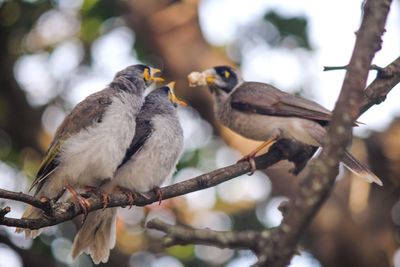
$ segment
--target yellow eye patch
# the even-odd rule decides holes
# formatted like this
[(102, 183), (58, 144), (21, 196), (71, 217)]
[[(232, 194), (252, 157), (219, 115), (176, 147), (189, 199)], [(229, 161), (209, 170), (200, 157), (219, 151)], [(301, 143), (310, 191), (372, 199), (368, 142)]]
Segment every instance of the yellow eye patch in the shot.
[(224, 71), (224, 75), (227, 80), (229, 78), (231, 74), (227, 71)]

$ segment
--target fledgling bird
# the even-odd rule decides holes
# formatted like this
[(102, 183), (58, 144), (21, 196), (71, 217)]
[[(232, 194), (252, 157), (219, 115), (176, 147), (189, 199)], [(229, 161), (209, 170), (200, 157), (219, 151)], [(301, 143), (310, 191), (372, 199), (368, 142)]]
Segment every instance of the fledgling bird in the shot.
[[(57, 196), (65, 186), (69, 189), (83, 209), (87, 208), (87, 203), (74, 191), (81, 186), (98, 186), (104, 181), (113, 177), (118, 166), (124, 157), (126, 149), (129, 145), (135, 133), (135, 120), (144, 101), (144, 90), (155, 81), (161, 81), (162, 78), (154, 76), (161, 71), (144, 65), (139, 64), (130, 66), (117, 73), (107, 88), (89, 96), (77, 105), (66, 117), (57, 130), (30, 190), (35, 188), (34, 196), (38, 198), (44, 197), (51, 199)], [(40, 218), (43, 214), (42, 210), (29, 206), (21, 217), (31, 219)], [(33, 230), (17, 228), (16, 232), (25, 231), (26, 237), (34, 238), (40, 234), (40, 230)]]
[[(280, 138), (290, 138), (309, 145), (320, 147), (324, 138), (327, 133), (326, 128), (332, 117), (332, 113), (328, 110), (315, 102), (282, 91), (269, 84), (256, 82), (248, 82), (244, 81), (238, 71), (228, 66), (219, 66), (200, 72), (192, 72), (188, 77), (190, 86), (208, 85), (214, 100), (214, 111), (218, 120), (225, 126), (245, 137), (264, 142), (261, 146), (243, 158), (249, 159), (254, 172), (255, 168), (254, 157), (261, 149), (270, 145)], [(372, 172), (346, 151), (342, 161), (352, 172), (368, 181), (382, 185), (381, 180)]]
[[(147, 96), (140, 112), (136, 119), (136, 125), (135, 134), (129, 146), (127, 145), (125, 156), (121, 161), (113, 179), (103, 187), (106, 192), (116, 188), (123, 188), (124, 192), (130, 191), (135, 192), (147, 192), (158, 187), (166, 179), (172, 176), (183, 148), (183, 132), (177, 114), (177, 104), (183, 104), (176, 97), (173, 91), (174, 83), (169, 84), (154, 90)], [(95, 264), (108, 261), (110, 251), (115, 245), (116, 240), (115, 225), (117, 208), (109, 208), (104, 211), (100, 210), (89, 213), (88, 217), (75, 237), (72, 249), (72, 257), (75, 258), (84, 252), (90, 255)]]

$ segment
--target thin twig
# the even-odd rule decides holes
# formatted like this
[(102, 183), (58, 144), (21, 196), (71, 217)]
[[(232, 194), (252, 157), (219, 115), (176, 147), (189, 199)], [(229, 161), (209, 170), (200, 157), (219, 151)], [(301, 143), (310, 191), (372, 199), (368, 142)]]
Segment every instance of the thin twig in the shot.
[(346, 70), (348, 66), (346, 65), (342, 66), (325, 66), (323, 67), (323, 71), (327, 71), (338, 70)]
[[(341, 66), (325, 66), (323, 67), (323, 71), (343, 70), (347, 70), (348, 66), (349, 65), (345, 65)], [(374, 64), (372, 64), (369, 68), (369, 70), (374, 70), (378, 72), (378, 75), (384, 75), (384, 71), (385, 69), (381, 67)]]
[(21, 192), (15, 192), (2, 189), (0, 189), (0, 198), (14, 200), (26, 203), (40, 209), (44, 209), (44, 205), (42, 201), (41, 200), (27, 194), (25, 194)]

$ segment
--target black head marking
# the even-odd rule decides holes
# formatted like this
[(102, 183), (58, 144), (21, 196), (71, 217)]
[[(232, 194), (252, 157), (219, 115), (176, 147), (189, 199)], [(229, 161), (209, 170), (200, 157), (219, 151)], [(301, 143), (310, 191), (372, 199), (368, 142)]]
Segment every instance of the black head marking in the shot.
[(160, 91), (167, 95), (168, 95), (169, 91), (170, 93), (170, 88), (167, 86), (162, 86), (160, 89)]
[(216, 86), (220, 89), (221, 89), (227, 93), (230, 93), (235, 87), (238, 83), (238, 77), (235, 70), (231, 67), (227, 66), (215, 66), (214, 69), (218, 77), (219, 80), (220, 78), (221, 83)]

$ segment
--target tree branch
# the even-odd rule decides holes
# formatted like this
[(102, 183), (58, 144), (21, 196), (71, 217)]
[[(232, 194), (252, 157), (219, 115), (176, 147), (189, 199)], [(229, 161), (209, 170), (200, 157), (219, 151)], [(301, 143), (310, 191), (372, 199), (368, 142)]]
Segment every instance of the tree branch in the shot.
[[(0, 190), (0, 198), (11, 199), (27, 203), (43, 210), (46, 216), (36, 219), (18, 219), (6, 217), (0, 217), (0, 225), (13, 226), (22, 228), (37, 229), (48, 226), (55, 225), (74, 218), (83, 212), (80, 206), (69, 202), (57, 202), (57, 198), (53, 200), (49, 200), (45, 198), (38, 200), (31, 196), (22, 193), (12, 192), (5, 190)], [(214, 186), (231, 179), (250, 172), (251, 168), (249, 162), (241, 162), (236, 164), (207, 173), (185, 181), (161, 188), (161, 192), (164, 200)], [(302, 157), (304, 153), (304, 145), (295, 142), (291, 140), (283, 139), (275, 143), (269, 153), (260, 156), (256, 158), (256, 163), (257, 169), (264, 169), (274, 164), (283, 159), (287, 159), (295, 161), (299, 161)], [(145, 194), (138, 194), (132, 205), (144, 206), (158, 201), (158, 196), (153, 192), (149, 192)], [(108, 207), (114, 207), (130, 205), (130, 199), (124, 194), (119, 194), (110, 194), (110, 199)], [(103, 208), (102, 199), (94, 194), (88, 198), (90, 204), (89, 212)]]
[(32, 196), (25, 194), (21, 192), (14, 192), (2, 189), (0, 189), (0, 198), (13, 200), (20, 201), (38, 208), (43, 210), (46, 208), (44, 198), (42, 201)]
[(328, 131), (328, 135), (324, 143), (321, 155), (312, 167), (310, 174), (302, 183), (299, 192), (289, 204), (285, 215), (281, 224), (274, 233), (270, 244), (259, 257), (258, 266), (287, 266), (296, 250), (297, 245), (301, 236), (312, 220), (323, 203), (328, 197), (333, 187), (338, 171), (339, 163), (352, 136), (352, 125), (359, 113), (360, 104), (363, 99), (363, 90), (366, 84), (369, 67), (375, 54), (381, 47), (381, 36), (384, 32), (384, 28), (391, 1), (387, 0), (366, 0), (364, 8), (364, 12), (360, 28), (358, 32), (352, 56), (350, 60), (339, 98), (336, 104)]
[(270, 236), (270, 233), (267, 229), (261, 232), (257, 231), (243, 231), (239, 232), (223, 231), (215, 231), (208, 229), (194, 229), (185, 225), (172, 225), (164, 222), (158, 219), (153, 219), (146, 224), (147, 228), (159, 230), (167, 233), (163, 240), (164, 245), (168, 246), (194, 244), (213, 245), (222, 248), (228, 248), (250, 249), (257, 253), (259, 247), (257, 244)]
[(361, 103), (361, 107), (359, 112), (359, 116), (370, 108), (374, 105), (378, 105), (386, 99), (387, 95), (400, 81), (400, 57), (399, 57), (386, 67), (381, 70), (378, 74), (376, 79), (370, 84), (364, 92), (365, 97)]

